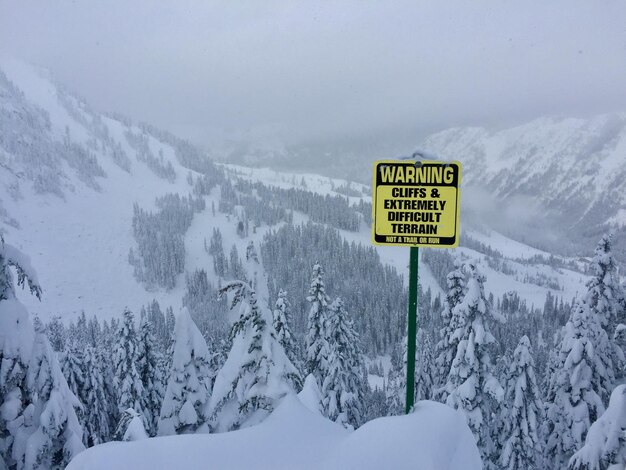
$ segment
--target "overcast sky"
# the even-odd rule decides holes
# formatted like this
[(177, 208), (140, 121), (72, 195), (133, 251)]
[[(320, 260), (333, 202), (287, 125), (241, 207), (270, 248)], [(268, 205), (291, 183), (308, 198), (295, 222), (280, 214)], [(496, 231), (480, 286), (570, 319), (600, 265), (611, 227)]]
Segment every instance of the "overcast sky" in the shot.
[(320, 1), (296, 2), (270, 1), (157, 1), (153, 0), (51, 1), (0, 0), (0, 51), (48, 67), (59, 80), (100, 110), (119, 112), (159, 126), (209, 146), (218, 135), (239, 135), (281, 139), (291, 143), (323, 139), (414, 132), (418, 134), (457, 125), (485, 125), (498, 127), (548, 114), (585, 115), (626, 109), (626, 4), (625, 0), (483, 1)]

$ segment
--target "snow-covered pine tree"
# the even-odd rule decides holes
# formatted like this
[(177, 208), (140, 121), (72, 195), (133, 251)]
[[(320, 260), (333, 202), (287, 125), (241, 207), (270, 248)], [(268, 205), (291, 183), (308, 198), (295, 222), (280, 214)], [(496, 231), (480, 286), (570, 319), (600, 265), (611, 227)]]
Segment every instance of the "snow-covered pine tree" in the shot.
[(106, 393), (105, 359), (102, 354), (98, 349), (92, 346), (88, 346), (85, 350), (83, 359), (84, 371), (84, 375), (83, 394), (81, 398), (84, 407), (83, 412), (84, 433), (83, 441), (88, 448), (110, 440), (112, 430), (110, 419), (110, 403)]
[(307, 299), (311, 304), (307, 322), (307, 330), (305, 339), (306, 345), (306, 366), (307, 372), (313, 374), (316, 378), (318, 382), (318, 386), (321, 390), (322, 382), (320, 374), (322, 362), (324, 359), (322, 350), (327, 347), (326, 340), (327, 334), (325, 330), (329, 314), (328, 309), (331, 302), (326, 292), (323, 280), (324, 272), (322, 267), (317, 261), (313, 267), (313, 271), (311, 283)]
[(17, 286), (24, 288), (27, 284), (31, 294), (41, 300), (41, 288), (39, 284), (37, 275), (30, 263), (30, 258), (11, 245), (5, 242), (1, 234), (0, 236), (0, 301), (5, 301), (15, 299), (15, 289), (13, 285), (13, 278), (10, 269), (15, 268), (17, 275)]
[(403, 341), (395, 344), (391, 354), (391, 367), (388, 376), (386, 394), (386, 402), (388, 415), (400, 415), (404, 413), (405, 407), (406, 381), (406, 336)]
[(325, 330), (326, 347), (322, 351), (321, 373), (322, 385), (320, 389), (323, 414), (330, 419), (347, 427), (355, 428), (363, 424), (365, 413), (363, 406), (365, 395), (364, 380), (361, 373), (363, 366), (358, 335), (355, 330), (341, 299), (337, 298), (329, 308), (330, 312)]
[(225, 362), (217, 375), (208, 409), (211, 417), (211, 429), (219, 432), (228, 431), (256, 424), (263, 420), (286, 394), (295, 392), (296, 385), (300, 380), (298, 372), (279, 342), (271, 325), (272, 315), (268, 308), (263, 308), (258, 305), (255, 291), (245, 281), (234, 281), (224, 286), (220, 291), (221, 295), (231, 294), (230, 309), (239, 308), (231, 329), (230, 338), (232, 346)]
[(175, 328), (176, 318), (173, 313), (173, 309), (171, 306), (166, 309), (166, 331), (167, 339), (164, 344), (165, 348), (165, 352), (161, 360), (162, 363), (161, 368), (163, 372), (163, 381), (166, 389), (169, 379), (169, 375), (171, 371), (175, 340)]
[(16, 297), (11, 268), (16, 269), (18, 286), (28, 285), (31, 293), (40, 299), (41, 292), (36, 273), (31, 266), (28, 257), (4, 240), (0, 234), (0, 458), (10, 469), (16, 465), (16, 458), (23, 463), (23, 444), (20, 450), (14, 450), (15, 439), (24, 434), (26, 426), (24, 412), (30, 402), (30, 398), (26, 392), (26, 374), (31, 355), (34, 338), (33, 328), (26, 310)]
[(445, 387), (447, 380), (458, 346), (459, 338), (454, 336), (454, 332), (459, 328), (463, 326), (459, 323), (464, 318), (454, 315), (455, 308), (463, 299), (465, 292), (465, 286), (466, 282), (462, 264), (457, 262), (454, 270), (449, 273), (447, 277), (447, 284), (448, 290), (444, 304), (444, 308), (441, 314), (442, 321), (444, 326), (440, 331), (440, 339), (435, 347), (435, 370), (434, 370), (436, 390), (434, 392), (435, 399), (445, 402), (449, 393)]
[(65, 350), (66, 340), (66, 330), (64, 325), (61, 321), (61, 317), (59, 315), (55, 315), (46, 325), (46, 333), (49, 339), (54, 350), (58, 352)]
[(24, 469), (63, 469), (73, 457), (84, 449), (82, 441), (83, 430), (78, 420), (75, 410), (81, 408), (81, 404), (69, 388), (60, 368), (55, 354), (44, 332), (36, 332), (31, 359), (28, 368), (26, 386), (34, 400), (26, 414), (31, 422), (32, 426), (25, 444)]
[(143, 417), (132, 408), (129, 408), (121, 413), (120, 416), (119, 422), (113, 436), (114, 439), (120, 441), (133, 441), (145, 439), (149, 437), (145, 429), (143, 422)]
[(237, 246), (233, 244), (230, 252), (229, 261), (229, 273), (231, 278), (236, 279), (246, 279), (246, 273), (238, 253)]
[(376, 386), (372, 389), (370, 388), (365, 398), (364, 408), (366, 413), (364, 422), (365, 422), (382, 417), (388, 416), (387, 398), (385, 393), (386, 387), (385, 381), (383, 379), (382, 389)]
[(276, 333), (276, 336), (279, 342), (283, 347), (290, 361), (297, 367), (299, 366), (297, 343), (290, 327), (291, 323), (291, 317), (290, 304), (287, 298), (287, 294), (283, 289), (279, 289), (278, 295), (273, 312), (273, 327)]
[(490, 331), (490, 324), (494, 321), (493, 313), (484, 293), (484, 279), (474, 264), (467, 264), (468, 272), (467, 290), (462, 302), (453, 309), (452, 316), (460, 318), (452, 337), (458, 338), (457, 350), (449, 373), (446, 388), (450, 393), (446, 400), (446, 404), (465, 413), (470, 428), (474, 434), (486, 469), (495, 468), (497, 457), (497, 450), (491, 431), (494, 427), (493, 422), (504, 393), (502, 386), (493, 374), (493, 368), (490, 356), (490, 350), (496, 341)]
[(87, 344), (94, 347), (100, 343), (102, 335), (101, 327), (99, 322), (96, 316), (92, 316), (89, 320), (87, 327)]
[(118, 345), (115, 353), (114, 362), (115, 366), (114, 379), (117, 396), (117, 407), (120, 414), (129, 408), (135, 409), (140, 415), (144, 414), (142, 406), (143, 386), (139, 372), (137, 368), (138, 362), (138, 340), (135, 328), (134, 316), (129, 309), (125, 309), (123, 316), (123, 321), (119, 328), (118, 335)]
[(84, 311), (82, 311), (77, 320), (74, 331), (71, 337), (74, 344), (85, 345), (88, 341), (88, 324), (86, 315)]
[(535, 374), (535, 368), (530, 341), (527, 336), (522, 336), (513, 354), (513, 358), (506, 375), (506, 381), (504, 406), (500, 415), (501, 425), (501, 451), (500, 460), (501, 468), (507, 470), (542, 470), (541, 451), (541, 443), (539, 435), (539, 424), (543, 407)]
[(568, 469), (573, 470), (621, 470), (626, 468), (626, 385), (618, 385), (612, 393), (609, 404), (605, 412), (591, 426), (587, 434), (584, 446), (573, 455), (569, 462)]
[(204, 338), (193, 321), (188, 310), (184, 307), (177, 317), (175, 330), (172, 363), (164, 399), (162, 403), (158, 425), (158, 435), (165, 435), (193, 433), (206, 422), (205, 408), (209, 400), (216, 372), (213, 367), (212, 358)]
[[(227, 274), (228, 270), (228, 262), (225, 255), (223, 247), (222, 236), (221, 232), (218, 228), (214, 228), (213, 231), (208, 252), (214, 259), (214, 268), (215, 272), (219, 277), (223, 277)], [(205, 250), (206, 248), (206, 240), (205, 242)]]
[(592, 312), (600, 316), (602, 325), (607, 331), (612, 338), (616, 327), (620, 324), (626, 324), (626, 314), (619, 301), (624, 298), (624, 292), (619, 280), (616, 261), (612, 254), (613, 234), (603, 236), (596, 247), (594, 256), (589, 266), (592, 276), (586, 285), (587, 289), (585, 300)]
[(170, 306), (166, 308), (165, 319), (165, 326), (166, 330), (164, 334), (167, 338), (167, 345), (168, 349), (173, 342), (174, 335), (175, 325), (176, 320), (173, 312), (173, 308)]
[(581, 448), (590, 426), (604, 411), (602, 400), (597, 391), (598, 383), (608, 381), (605, 375), (607, 371), (606, 364), (602, 360), (603, 352), (594, 346), (598, 343), (596, 338), (600, 339), (599, 344), (606, 343), (607, 336), (600, 323), (601, 319), (591, 311), (584, 300), (580, 300), (574, 307), (569, 320), (560, 333), (561, 340), (558, 347), (553, 376), (550, 381), (546, 401), (546, 410), (542, 433), (547, 437), (545, 452), (545, 468), (563, 469), (576, 450)]
[(250, 241), (247, 246), (246, 251), (246, 260), (249, 261), (253, 261), (259, 264), (258, 255), (253, 241)]
[(433, 355), (432, 341), (429, 335), (424, 328), (419, 328), (416, 337), (416, 354), (414, 398), (415, 402), (422, 400), (428, 400), (432, 399), (434, 386)]
[[(414, 402), (431, 399), (434, 392), (433, 351), (430, 335), (423, 328), (419, 328), (416, 337), (415, 379), (414, 394)], [(389, 373), (387, 389), (387, 406), (389, 415), (401, 415), (405, 413), (406, 385), (407, 337), (405, 336), (402, 342), (397, 344), (392, 353), (392, 367)]]
[[(83, 353), (73, 344), (66, 349), (62, 357), (61, 366), (63, 374), (71, 391), (78, 399), (82, 401), (85, 378), (84, 377)], [(78, 411), (79, 420), (82, 422), (82, 416), (83, 410)]]
[[(612, 362), (609, 367), (611, 373), (620, 377), (624, 377), (624, 353), (623, 346), (626, 346), (626, 336), (622, 331), (626, 326), (626, 310), (621, 302), (625, 295), (619, 280), (616, 261), (611, 252), (613, 240), (613, 235), (604, 235), (596, 247), (594, 256), (590, 264), (592, 276), (586, 285), (587, 289), (585, 300), (591, 312), (599, 316), (602, 326), (607, 333), (610, 342), (609, 347), (610, 358)], [(613, 384), (612, 382), (598, 391), (604, 403), (608, 403)], [(617, 328), (620, 328), (618, 341), (613, 341)]]
[(155, 350), (162, 354), (166, 352), (169, 345), (170, 335), (167, 329), (166, 320), (165, 316), (160, 307), (158, 301), (154, 300), (148, 305), (146, 310), (148, 323), (156, 342)]
[(156, 351), (156, 342), (150, 325), (148, 321), (148, 316), (144, 315), (141, 319), (139, 334), (138, 345), (137, 368), (142, 382), (143, 392), (141, 399), (146, 431), (151, 436), (155, 436), (157, 431), (157, 427), (161, 405), (163, 398), (163, 388), (162, 373), (159, 367), (159, 355)]
[(110, 329), (110, 338), (104, 338), (97, 350), (97, 354), (101, 359), (99, 361), (101, 368), (104, 381), (103, 393), (107, 403), (108, 415), (108, 423), (109, 433), (105, 440), (110, 441), (119, 419), (119, 410), (117, 404), (118, 397), (117, 388), (117, 382), (115, 379), (116, 366), (115, 359), (117, 348), (117, 338), (119, 326), (119, 322), (114, 322), (112, 318)]

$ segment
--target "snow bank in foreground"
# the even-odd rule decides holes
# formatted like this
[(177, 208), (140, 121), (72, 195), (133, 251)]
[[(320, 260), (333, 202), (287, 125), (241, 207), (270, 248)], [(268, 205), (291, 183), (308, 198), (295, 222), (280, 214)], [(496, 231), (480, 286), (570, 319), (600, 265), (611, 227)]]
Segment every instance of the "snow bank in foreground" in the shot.
[(368, 423), (356, 431), (351, 432), (311, 412), (294, 395), (286, 397), (278, 408), (262, 424), (235, 432), (207, 435), (190, 435), (153, 438), (135, 442), (113, 442), (97, 446), (78, 455), (68, 466), (68, 470), (135, 469), (277, 469), (377, 469), (384, 468), (424, 470), (481, 470), (482, 466), (474, 439), (462, 416), (446, 406), (432, 402), (420, 402), (413, 415), (378, 419)]
[(443, 470), (482, 470), (482, 465), (475, 440), (464, 418), (459, 412), (439, 403), (428, 401), (421, 401), (416, 405), (415, 412), (410, 415), (382, 418), (370, 421), (346, 438), (331, 459), (333, 469), (386, 469)]

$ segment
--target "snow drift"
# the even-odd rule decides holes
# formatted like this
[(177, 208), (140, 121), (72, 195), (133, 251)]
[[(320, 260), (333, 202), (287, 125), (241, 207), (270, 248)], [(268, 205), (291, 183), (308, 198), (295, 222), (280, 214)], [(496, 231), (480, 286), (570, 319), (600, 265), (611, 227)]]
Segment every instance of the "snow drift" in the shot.
[(229, 433), (184, 435), (153, 438), (134, 442), (111, 442), (91, 448), (77, 456), (68, 466), (68, 470), (131, 469), (268, 469), (274, 470), (285, 469), (378, 469), (383, 468), (423, 470), (481, 470), (482, 465), (474, 439), (462, 416), (457, 412), (439, 403), (424, 401), (417, 404), (415, 414), (377, 419), (352, 432), (310, 411), (293, 395), (288, 395), (264, 422), (256, 426)]

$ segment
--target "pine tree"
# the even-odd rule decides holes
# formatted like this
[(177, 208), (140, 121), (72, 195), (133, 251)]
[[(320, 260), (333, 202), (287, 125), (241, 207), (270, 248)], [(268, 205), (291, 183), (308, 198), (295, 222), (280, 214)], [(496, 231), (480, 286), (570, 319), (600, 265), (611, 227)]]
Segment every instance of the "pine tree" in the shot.
[(0, 234), (0, 459), (10, 468), (16, 465), (16, 459), (23, 459), (18, 449), (14, 449), (15, 440), (24, 434), (26, 426), (24, 414), (30, 403), (30, 398), (26, 385), (26, 375), (34, 340), (33, 328), (26, 310), (16, 297), (11, 268), (16, 270), (18, 287), (28, 285), (30, 292), (38, 298), (41, 299), (41, 289), (38, 283), (37, 276), (27, 256), (5, 241)]
[(259, 264), (258, 255), (253, 241), (250, 241), (247, 246), (246, 251), (246, 260), (249, 261), (253, 261)]
[(433, 357), (432, 342), (429, 334), (423, 328), (419, 328), (416, 336), (415, 381), (414, 394), (415, 392), (414, 402), (422, 400), (429, 400), (433, 397), (434, 386)]
[(137, 368), (141, 379), (143, 392), (141, 399), (147, 433), (151, 436), (155, 436), (157, 431), (157, 425), (163, 397), (163, 386), (161, 374), (159, 367), (159, 357), (155, 350), (156, 342), (146, 315), (141, 318), (138, 345)]
[(285, 395), (294, 392), (300, 380), (298, 371), (288, 358), (271, 325), (272, 316), (268, 308), (263, 308), (258, 305), (255, 291), (245, 281), (234, 281), (221, 288), (221, 295), (231, 294), (230, 308), (240, 307), (230, 334), (231, 349), (225, 362), (217, 375), (209, 407), (212, 429), (219, 432), (232, 430), (256, 424), (265, 418)]
[(87, 344), (88, 338), (88, 324), (85, 312), (81, 310), (81, 313), (76, 324), (76, 329), (73, 335), (72, 334), (72, 339), (75, 344)]
[(626, 311), (624, 311), (620, 302), (625, 297), (623, 289), (619, 282), (616, 261), (611, 252), (613, 241), (613, 235), (604, 235), (596, 247), (594, 256), (589, 267), (593, 277), (586, 283), (587, 291), (585, 300), (592, 312), (600, 316), (602, 327), (606, 329), (610, 339), (615, 332), (615, 328), (620, 324), (626, 324)]
[(591, 426), (587, 435), (584, 446), (573, 455), (569, 462), (568, 469), (573, 470), (621, 470), (626, 467), (626, 385), (618, 385), (612, 393), (609, 404), (605, 412)]
[[(101, 366), (104, 385), (102, 390), (107, 404), (108, 414), (108, 422), (109, 434), (106, 438), (106, 441), (110, 440), (118, 422), (120, 412), (117, 405), (118, 397), (118, 390), (117, 388), (118, 382), (115, 377), (116, 371), (117, 338), (119, 326), (119, 322), (112, 319), (110, 328), (111, 332), (109, 340), (104, 341), (100, 348), (97, 351), (97, 356), (103, 359), (99, 361)], [(110, 359), (104, 360), (106, 358)]]
[(101, 341), (102, 333), (100, 324), (96, 316), (92, 316), (89, 321), (87, 327), (87, 344), (95, 348)]
[(435, 383), (437, 388), (434, 394), (435, 398), (440, 401), (445, 402), (449, 393), (445, 387), (452, 364), (457, 351), (458, 343), (460, 338), (454, 336), (455, 331), (463, 326), (461, 322), (465, 319), (460, 316), (454, 314), (456, 306), (462, 302), (465, 291), (465, 275), (461, 264), (457, 264), (454, 270), (448, 274), (447, 279), (448, 292), (446, 296), (444, 309), (441, 313), (441, 318), (444, 326), (440, 331), (440, 339), (435, 348)]
[(626, 310), (621, 302), (625, 297), (624, 291), (620, 285), (617, 270), (617, 263), (611, 252), (613, 240), (612, 235), (604, 235), (596, 247), (594, 256), (590, 264), (592, 275), (591, 279), (586, 283), (587, 290), (585, 301), (591, 312), (600, 318), (601, 325), (607, 333), (610, 342), (609, 347), (609, 357), (612, 362), (608, 365), (611, 376), (611, 381), (598, 391), (604, 403), (608, 403), (615, 375), (622, 377), (625, 362), (623, 346), (626, 346), (626, 335), (618, 334), (617, 342), (612, 341), (621, 328), (622, 333), (626, 327)]
[(328, 319), (328, 309), (330, 302), (330, 298), (326, 295), (323, 279), (324, 274), (322, 266), (318, 263), (315, 263), (309, 292), (307, 299), (311, 304), (307, 322), (306, 347), (306, 364), (307, 372), (313, 374), (316, 378), (318, 382), (318, 386), (321, 388), (322, 383), (320, 375), (321, 366), (324, 359), (321, 351), (327, 347), (326, 340), (327, 334), (325, 330)]
[[(80, 400), (83, 395), (84, 384), (85, 380), (84, 375), (83, 354), (73, 345), (64, 352), (62, 363), (62, 371), (70, 389), (75, 396)], [(79, 413), (79, 418), (82, 422), (82, 409)]]
[(276, 333), (276, 337), (286, 352), (287, 356), (294, 365), (298, 366), (298, 355), (297, 344), (290, 327), (291, 323), (291, 317), (290, 304), (287, 298), (287, 294), (284, 290), (280, 289), (273, 313), (273, 327)]
[(522, 336), (514, 352), (512, 361), (508, 369), (505, 393), (505, 406), (501, 414), (502, 431), (501, 436), (502, 449), (500, 459), (502, 468), (508, 470), (538, 470), (542, 469), (541, 460), (541, 442), (539, 436), (539, 422), (543, 408), (540, 393), (535, 375), (535, 369), (530, 342), (527, 336)]
[(245, 280), (246, 278), (245, 270), (239, 256), (237, 248), (235, 244), (233, 244), (230, 253), (229, 265), (230, 269), (229, 273), (232, 278), (238, 280)]
[(43, 332), (38, 332), (35, 337), (32, 356), (28, 369), (26, 384), (29, 391), (35, 399), (30, 417), (33, 429), (26, 441), (24, 461), (24, 468), (29, 469), (43, 468), (60, 469), (65, 467), (73, 457), (84, 449), (82, 438), (83, 431), (77, 417), (75, 410), (82, 407), (79, 401), (69, 388), (62, 373), (54, 352), (48, 340)]
[(361, 374), (363, 365), (358, 336), (340, 298), (337, 298), (329, 308), (330, 313), (325, 331), (325, 346), (322, 350), (321, 375), (322, 385), (320, 389), (323, 414), (330, 419), (347, 427), (357, 427), (364, 423), (365, 413), (363, 406), (365, 398), (363, 379)]
[(106, 379), (104, 365), (106, 361), (105, 358), (99, 350), (93, 346), (89, 346), (85, 349), (84, 358), (84, 382), (83, 393), (81, 401), (84, 406), (84, 433), (83, 441), (87, 447), (89, 447), (106, 442), (110, 439), (112, 433), (110, 418), (110, 403), (106, 393)]
[(446, 404), (465, 413), (470, 428), (474, 434), (486, 468), (493, 468), (497, 459), (495, 443), (490, 431), (494, 428), (493, 418), (503, 397), (502, 386), (492, 372), (493, 368), (490, 357), (490, 349), (496, 341), (490, 331), (490, 325), (493, 321), (493, 314), (484, 293), (484, 278), (473, 264), (468, 264), (469, 278), (467, 282), (467, 291), (462, 302), (455, 307), (452, 314), (461, 320), (452, 336), (459, 339), (455, 357), (447, 379), (446, 390), (450, 391)]
[[(414, 392), (414, 404), (421, 400), (431, 400), (435, 391), (434, 386), (433, 357), (432, 343), (430, 336), (423, 328), (419, 328), (416, 337), (415, 379)], [(389, 373), (387, 388), (387, 407), (389, 415), (401, 415), (405, 413), (406, 389), (407, 349), (407, 337), (405, 336), (402, 342), (397, 344), (392, 353), (392, 367)]]
[(192, 319), (187, 309), (183, 308), (179, 314), (176, 322), (171, 370), (164, 399), (161, 407), (158, 425), (158, 435), (182, 434), (194, 432), (206, 422), (205, 407), (208, 403), (216, 373), (212, 366), (212, 356), (209, 351), (206, 342)]
[(56, 315), (47, 323), (46, 328), (46, 333), (51, 343), (51, 345), (56, 352), (59, 352), (65, 350), (66, 338), (66, 330), (64, 325), (61, 321), (61, 316)]
[[(223, 247), (222, 239), (222, 235), (220, 229), (214, 228), (210, 243), (210, 246), (208, 250), (209, 254), (213, 256), (214, 260), (214, 269), (216, 274), (220, 277), (224, 277), (228, 270), (228, 262), (225, 255)], [(206, 247), (206, 240), (205, 245)]]
[(405, 408), (406, 382), (406, 336), (403, 341), (395, 344), (391, 354), (391, 368), (388, 375), (386, 395), (386, 402), (388, 413), (391, 416), (404, 414)]
[(143, 421), (143, 417), (132, 408), (129, 408), (121, 413), (118, 425), (114, 433), (113, 438), (119, 441), (133, 441), (145, 439), (149, 437), (145, 429)]
[(138, 360), (138, 338), (135, 330), (134, 317), (130, 310), (125, 309), (123, 316), (123, 322), (120, 327), (118, 333), (119, 340), (114, 360), (115, 366), (114, 378), (117, 394), (117, 404), (118, 412), (121, 413), (131, 407), (141, 415), (145, 414), (142, 405), (143, 387), (140, 374), (137, 368)]
[(608, 371), (602, 360), (603, 352), (593, 346), (597, 337), (606, 342), (606, 333), (601, 326), (599, 317), (591, 312), (585, 301), (581, 299), (573, 309), (569, 321), (563, 328), (557, 351), (556, 367), (548, 389), (546, 413), (543, 427), (547, 442), (545, 453), (545, 465), (550, 468), (564, 468), (572, 454), (581, 447), (592, 422), (604, 411), (602, 400), (597, 391), (599, 383), (605, 381), (598, 379)]

